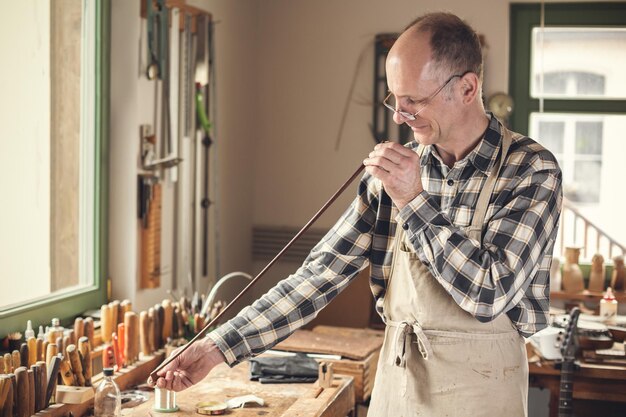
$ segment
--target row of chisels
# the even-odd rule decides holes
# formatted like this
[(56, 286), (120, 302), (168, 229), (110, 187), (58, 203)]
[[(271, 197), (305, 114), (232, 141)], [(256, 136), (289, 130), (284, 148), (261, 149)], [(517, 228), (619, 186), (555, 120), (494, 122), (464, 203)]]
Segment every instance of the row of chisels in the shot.
[(85, 386), (91, 386), (92, 371), (91, 348), (88, 337), (83, 336), (78, 339), (78, 345), (70, 343), (65, 348), (65, 356), (60, 352), (56, 343), (47, 343), (46, 347), (45, 360), (36, 360), (33, 364), (29, 364), (30, 352), (36, 352), (35, 359), (42, 359), (36, 344), (31, 349), (32, 343), (23, 344), (20, 352), (15, 351), (11, 354), (6, 354), (0, 358), (0, 413), (0, 417), (28, 417), (48, 407), (54, 400), (54, 396), (59, 378), (64, 385)]
[(103, 367), (111, 367), (115, 369), (120, 369), (126, 366), (134, 364), (139, 358), (140, 353), (144, 356), (148, 356), (161, 349), (169, 342), (184, 335), (183, 330), (185, 326), (184, 319), (178, 304), (167, 299), (145, 311), (142, 311), (138, 314), (132, 311), (128, 303), (115, 301), (101, 306), (101, 334), (104, 345), (103, 360)]
[[(91, 387), (92, 373), (92, 351), (94, 344), (94, 334), (99, 322), (90, 317), (78, 317), (70, 328), (61, 327), (58, 319), (54, 319), (44, 333), (40, 326), (39, 335), (35, 338), (29, 322), (25, 340), (17, 349), (0, 356), (0, 417), (29, 417), (54, 403), (58, 385), (81, 387)], [(113, 368), (117, 370), (136, 364), (140, 357), (150, 356), (168, 345), (173, 346), (183, 343), (190, 334), (195, 334), (204, 327), (205, 321), (218, 312), (223, 303), (219, 302), (206, 316), (200, 314), (201, 297), (195, 297), (191, 301), (183, 297), (178, 301), (166, 299), (144, 311), (137, 313), (133, 311), (131, 302), (114, 300), (100, 307), (100, 331), (103, 368)]]

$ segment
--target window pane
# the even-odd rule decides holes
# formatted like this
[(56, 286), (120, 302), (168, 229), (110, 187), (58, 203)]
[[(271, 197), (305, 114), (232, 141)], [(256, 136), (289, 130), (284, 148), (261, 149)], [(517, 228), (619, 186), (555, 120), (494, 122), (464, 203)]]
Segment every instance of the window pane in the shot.
[(601, 161), (575, 161), (574, 166), (574, 180), (573, 185), (564, 196), (574, 202), (595, 203), (599, 203), (600, 197)]
[(602, 122), (589, 122), (581, 121), (576, 123), (576, 154), (598, 155), (602, 155), (602, 129), (603, 125)]
[(3, 192), (3, 204), (0, 208), (0, 274), (3, 278), (4, 289), (0, 292), (0, 313), (14, 307), (62, 293), (84, 291), (95, 285), (95, 216), (96, 168), (95, 114), (97, 100), (95, 79), (96, 50), (96, 1), (40, 2), (36, 0), (24, 0), (3, 5), (0, 21), (9, 32), (21, 35), (0, 38), (0, 51), (12, 58), (12, 64), (0, 68), (0, 91), (7, 94), (0, 94), (0, 113), (7, 116), (0, 125), (0, 138), (3, 150), (0, 154), (0, 188)]
[[(607, 232), (610, 237), (622, 244), (626, 244), (626, 222), (622, 220), (624, 208), (626, 204), (626, 164), (623, 159), (626, 154), (626, 143), (623, 139), (623, 133), (626, 129), (626, 115), (611, 115), (560, 113), (547, 113), (532, 113), (529, 121), (530, 131), (529, 135), (555, 153), (562, 171), (563, 179), (563, 194), (582, 216), (599, 228)], [(572, 237), (573, 224), (564, 225), (567, 243)], [(554, 147), (554, 138), (562, 134), (561, 148)], [(558, 154), (554, 149), (562, 149), (562, 153)], [(578, 239), (582, 239), (582, 232), (578, 232)]]
[(547, 27), (542, 30), (538, 28), (533, 29), (531, 49), (531, 97), (577, 98), (581, 99), (600, 98), (626, 98), (626, 84), (623, 77), (623, 69), (626, 65), (626, 29), (620, 28), (561, 28)]
[(565, 123), (564, 122), (546, 121), (539, 121), (538, 130), (538, 137), (541, 141), (542, 144), (556, 155), (559, 155), (563, 153), (563, 147)]

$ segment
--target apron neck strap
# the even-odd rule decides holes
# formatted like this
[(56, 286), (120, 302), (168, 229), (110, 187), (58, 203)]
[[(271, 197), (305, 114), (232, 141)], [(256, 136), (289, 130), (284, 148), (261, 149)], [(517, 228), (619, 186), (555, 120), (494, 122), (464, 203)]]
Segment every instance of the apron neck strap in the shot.
[(498, 158), (491, 171), (483, 187), (479, 196), (475, 211), (473, 216), (471, 225), (467, 232), (470, 238), (474, 239), (482, 243), (482, 228), (491, 197), (498, 177), (505, 160), (512, 141), (512, 136), (511, 131), (501, 125), (502, 132), (501, 151)]

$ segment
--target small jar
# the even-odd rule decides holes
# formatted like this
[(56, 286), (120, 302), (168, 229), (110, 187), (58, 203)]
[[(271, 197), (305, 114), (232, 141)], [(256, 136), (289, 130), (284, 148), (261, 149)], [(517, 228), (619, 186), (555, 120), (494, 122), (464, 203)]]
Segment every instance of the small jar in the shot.
[(600, 302), (600, 316), (605, 324), (616, 324), (616, 320), (618, 308), (618, 302), (614, 295), (611, 287), (608, 287), (606, 292)]

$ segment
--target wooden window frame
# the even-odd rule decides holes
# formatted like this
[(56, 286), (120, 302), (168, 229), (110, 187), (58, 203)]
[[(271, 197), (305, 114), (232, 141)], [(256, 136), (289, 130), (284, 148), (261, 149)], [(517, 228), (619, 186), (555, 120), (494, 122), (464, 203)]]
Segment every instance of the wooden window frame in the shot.
[(50, 297), (5, 310), (0, 313), (1, 338), (8, 333), (25, 330), (27, 320), (31, 320), (36, 326), (49, 324), (52, 317), (60, 318), (63, 323), (68, 323), (75, 317), (86, 310), (93, 309), (105, 302), (107, 298), (107, 285), (108, 233), (107, 229), (108, 185), (109, 86), (110, 82), (110, 26), (111, 4), (110, 0), (93, 1), (96, 8), (95, 27), (95, 98), (95, 134), (93, 139), (95, 143), (94, 163), (95, 167), (95, 180), (94, 228), (93, 232), (94, 246), (93, 262), (94, 280), (93, 285), (57, 295), (53, 293)]
[[(541, 12), (541, 3), (536, 3), (511, 4), (510, 13), (510, 40), (509, 91), (514, 100), (515, 107), (510, 120), (511, 126), (514, 130), (523, 134), (528, 134), (529, 115), (533, 112), (539, 111), (539, 99), (530, 97), (531, 57), (531, 37), (532, 29), (540, 26)], [(626, 27), (626, 2), (594, 2), (592, 3), (550, 3), (544, 5), (545, 16), (544, 21), (545, 26), (584, 27)], [(587, 100), (578, 98), (574, 100), (544, 98), (544, 112), (579, 113), (626, 114), (626, 100), (605, 99), (601, 100)]]

